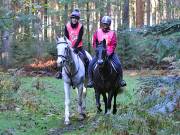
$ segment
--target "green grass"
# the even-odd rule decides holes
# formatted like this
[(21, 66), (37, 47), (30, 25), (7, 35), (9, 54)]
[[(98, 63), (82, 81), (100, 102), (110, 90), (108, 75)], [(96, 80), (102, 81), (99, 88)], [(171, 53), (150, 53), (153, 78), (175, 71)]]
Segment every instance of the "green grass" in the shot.
[[(145, 81), (144, 79), (140, 81), (139, 76), (130, 76), (126, 75), (125, 79), (127, 83), (127, 87), (122, 94), (117, 96), (117, 115), (104, 115), (104, 104), (101, 96), (101, 101), (103, 112), (98, 114), (96, 111), (95, 97), (93, 89), (87, 89), (86, 108), (87, 113), (87, 117), (85, 120), (81, 121), (78, 120), (78, 115), (76, 109), (77, 105), (76, 94), (76, 90), (72, 89), (71, 102), (71, 112), (75, 115), (70, 118), (71, 122), (71, 125), (67, 126), (64, 125), (64, 98), (63, 81), (50, 77), (42, 77), (38, 78), (30, 77), (24, 77), (20, 78), (21, 85), (14, 95), (16, 100), (17, 109), (13, 111), (0, 111), (0, 134), (31, 135), (47, 135), (45, 134), (54, 135), (60, 134), (71, 135), (77, 135), (81, 134), (94, 135), (129, 134), (139, 134), (144, 135), (155, 134), (162, 135), (177, 134), (179, 127), (179, 116), (178, 118), (179, 111), (175, 111), (175, 113), (170, 116), (166, 117), (163, 115), (152, 116), (148, 114), (147, 109), (143, 103), (143, 99), (138, 96), (139, 90), (147, 90), (146, 87), (142, 87), (141, 83)], [(147, 85), (150, 90), (157, 86), (151, 85), (153, 86)], [(7, 88), (11, 88), (8, 81)], [(159, 78), (152, 78), (156, 81)], [(151, 78), (149, 81), (151, 82)]]
[[(72, 111), (76, 115), (71, 118), (72, 122), (72, 129), (66, 129), (63, 123), (64, 121), (64, 97), (63, 82), (50, 77), (35, 78), (31, 77), (22, 77), (21, 80), (21, 85), (18, 91), (17, 98), (17, 104), (21, 111), (8, 111), (0, 112), (0, 133), (11, 132), (20, 135), (41, 135), (46, 134), (50, 131), (56, 129), (62, 130), (64, 134), (82, 134), (92, 130), (95, 134), (94, 128), (92, 127), (92, 123), (96, 117), (100, 117), (101, 119), (105, 116), (103, 114), (97, 115), (96, 112), (95, 98), (93, 89), (87, 89), (87, 95), (86, 102), (88, 115), (87, 119), (83, 122), (79, 122), (76, 117), (77, 116), (76, 107), (76, 90), (72, 89), (71, 101), (71, 105)], [(130, 103), (134, 102), (135, 98), (134, 94), (134, 90), (137, 86), (137, 77), (125, 76), (128, 86), (123, 94), (117, 96), (117, 102), (118, 106), (128, 105)], [(109, 130), (107, 133), (98, 130), (97, 133), (108, 134), (113, 131)], [(36, 88), (37, 80), (42, 86), (38, 89)], [(104, 112), (104, 105), (102, 101), (102, 108)]]

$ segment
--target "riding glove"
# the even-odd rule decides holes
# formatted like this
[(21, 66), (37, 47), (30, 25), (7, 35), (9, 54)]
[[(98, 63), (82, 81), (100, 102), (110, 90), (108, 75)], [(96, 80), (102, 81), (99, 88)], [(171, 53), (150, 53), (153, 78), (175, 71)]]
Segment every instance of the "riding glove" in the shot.
[(74, 49), (73, 52), (77, 54), (78, 54), (78, 49), (76, 48), (72, 48)]
[(108, 58), (111, 59), (114, 53), (110, 53), (112, 54), (108, 54)]

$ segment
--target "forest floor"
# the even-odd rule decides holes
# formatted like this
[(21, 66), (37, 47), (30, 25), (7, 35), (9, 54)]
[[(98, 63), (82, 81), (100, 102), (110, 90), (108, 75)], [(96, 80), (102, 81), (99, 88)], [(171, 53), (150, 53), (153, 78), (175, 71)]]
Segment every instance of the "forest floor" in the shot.
[[(117, 102), (118, 110), (116, 115), (104, 115), (103, 112), (99, 114), (96, 113), (96, 109), (94, 93), (94, 89), (87, 89), (87, 109), (86, 107), (87, 115), (86, 120), (80, 121), (78, 119), (78, 115), (76, 109), (76, 104), (72, 104), (77, 102), (75, 90), (72, 90), (71, 103), (71, 110), (72, 114), (71, 121), (71, 125), (67, 126), (64, 125), (64, 100), (63, 81), (55, 79), (54, 77), (24, 76), (19, 76), (15, 77), (8, 74), (1, 74), (0, 81), (1, 94), (0, 115), (0, 135), (7, 135), (11, 134), (16, 135), (42, 135), (46, 134), (50, 135), (71, 134), (107, 134), (105, 135), (114, 134), (120, 134), (124, 135), (133, 134), (159, 134), (166, 135), (173, 134), (178, 135), (180, 127), (180, 110), (179, 112), (180, 104), (179, 105), (180, 97), (180, 72), (176, 70), (171, 71), (167, 70), (160, 70), (156, 71), (150, 70), (124, 70), (125, 79), (128, 85), (124, 92), (120, 95), (118, 95)], [(102, 101), (102, 108), (104, 111), (104, 105)]]

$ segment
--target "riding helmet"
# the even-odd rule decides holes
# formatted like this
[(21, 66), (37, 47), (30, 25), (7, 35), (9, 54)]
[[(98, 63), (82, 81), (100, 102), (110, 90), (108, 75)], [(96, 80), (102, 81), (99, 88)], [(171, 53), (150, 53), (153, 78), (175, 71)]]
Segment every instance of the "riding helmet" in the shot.
[(103, 24), (106, 24), (110, 26), (111, 24), (111, 17), (107, 16), (103, 16), (101, 20), (102, 25)]
[(73, 18), (74, 17), (78, 19), (80, 19), (80, 13), (79, 9), (74, 9), (72, 12), (70, 17)]

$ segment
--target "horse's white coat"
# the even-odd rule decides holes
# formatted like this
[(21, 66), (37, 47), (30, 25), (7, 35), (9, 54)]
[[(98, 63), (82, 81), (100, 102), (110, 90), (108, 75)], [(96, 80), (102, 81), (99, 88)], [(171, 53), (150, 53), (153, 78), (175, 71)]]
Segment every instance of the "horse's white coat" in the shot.
[[(58, 55), (57, 64), (58, 66), (62, 66), (62, 74), (64, 82), (65, 103), (65, 124), (70, 124), (70, 118), (69, 120), (70, 114), (70, 101), (71, 87), (71, 83), (77, 88), (78, 102), (78, 111), (80, 115), (84, 114), (85, 105), (86, 89), (84, 86), (85, 76), (85, 68), (83, 63), (78, 55), (74, 53), (72, 48), (70, 47), (71, 43), (67, 38), (61, 37), (60, 39), (58, 36), (57, 41), (57, 51)], [(70, 57), (68, 58), (72, 59), (72, 64), (68, 64), (68, 61), (64, 63), (63, 64), (63, 60), (65, 60), (65, 58), (60, 56), (65, 56), (65, 49), (67, 49), (67, 46), (70, 50), (70, 54), (72, 54), (66, 57)], [(87, 55), (90, 60), (92, 59), (90, 55), (86, 52)], [(72, 76), (67, 75), (69, 74), (72, 74)]]

